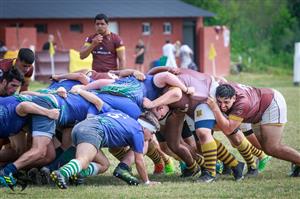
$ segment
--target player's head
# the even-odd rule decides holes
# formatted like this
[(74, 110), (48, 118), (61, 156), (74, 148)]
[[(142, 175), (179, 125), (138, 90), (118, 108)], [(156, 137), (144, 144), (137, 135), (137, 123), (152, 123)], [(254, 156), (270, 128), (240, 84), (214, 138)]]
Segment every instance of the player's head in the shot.
[(109, 21), (108, 17), (104, 14), (97, 14), (94, 19), (96, 32), (103, 35), (108, 31), (108, 25)]
[(0, 96), (9, 96), (14, 94), (17, 90), (24, 82), (24, 77), (22, 73), (16, 68), (12, 68), (8, 71), (3, 73), (1, 71), (0, 76)]
[(159, 120), (165, 116), (169, 111), (169, 107), (166, 105), (162, 105), (151, 109), (151, 112), (154, 113), (154, 114), (158, 120)]
[(21, 48), (18, 53), (18, 55), (16, 61), (16, 65), (24, 74), (28, 72), (32, 66), (33, 63), (35, 59), (34, 54), (32, 50), (28, 48)]
[(159, 122), (156, 117), (152, 112), (148, 111), (146, 111), (139, 117), (138, 121), (143, 128), (144, 132), (145, 140), (149, 140), (152, 136), (152, 134), (156, 133), (160, 129), (160, 125)]
[(234, 88), (231, 85), (227, 84), (223, 84), (219, 86), (218, 86), (216, 90), (216, 96), (217, 102), (222, 112), (226, 112), (231, 108), (233, 104), (236, 100), (236, 92)]

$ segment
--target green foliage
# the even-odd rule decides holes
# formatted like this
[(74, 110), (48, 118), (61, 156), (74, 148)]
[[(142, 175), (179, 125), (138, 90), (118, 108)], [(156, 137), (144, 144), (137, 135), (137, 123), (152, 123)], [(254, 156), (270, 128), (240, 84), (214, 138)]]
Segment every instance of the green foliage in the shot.
[(205, 18), (205, 25), (209, 26), (214, 25), (226, 25), (231, 31), (231, 45), (232, 61), (237, 62), (239, 56), (243, 57), (243, 61), (249, 58), (252, 60), (251, 64), (247, 63), (244, 63), (249, 71), (279, 71), (281, 70), (286, 73), (291, 73), (293, 64), (294, 43), (299, 41), (300, 29), (299, 31), (300, 19), (300, 0), (295, 0), (291, 1), (287, 0), (183, 0), (186, 2), (210, 11), (216, 14), (216, 16), (211, 18)]

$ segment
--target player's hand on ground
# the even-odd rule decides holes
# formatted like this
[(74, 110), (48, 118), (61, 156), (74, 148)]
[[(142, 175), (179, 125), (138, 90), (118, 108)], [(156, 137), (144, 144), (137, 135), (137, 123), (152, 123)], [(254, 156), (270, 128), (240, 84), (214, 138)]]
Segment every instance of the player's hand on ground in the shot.
[(142, 72), (138, 71), (134, 71), (133, 76), (137, 79), (141, 81), (145, 80), (146, 78), (144, 74)]
[(161, 182), (155, 181), (147, 181), (149, 182), (143, 184), (146, 186), (152, 186), (161, 184)]
[(60, 112), (59, 109), (51, 109), (50, 108), (48, 117), (51, 119), (58, 120)]
[(143, 107), (147, 109), (151, 109), (154, 108), (154, 105), (152, 101), (145, 97), (144, 96), (143, 103)]

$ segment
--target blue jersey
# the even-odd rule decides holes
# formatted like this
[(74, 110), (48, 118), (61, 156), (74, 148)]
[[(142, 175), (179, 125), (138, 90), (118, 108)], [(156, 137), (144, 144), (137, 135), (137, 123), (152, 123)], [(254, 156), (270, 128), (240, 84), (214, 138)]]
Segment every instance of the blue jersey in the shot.
[[(89, 102), (79, 95), (75, 94), (69, 93), (67, 98), (65, 99), (57, 95), (54, 95), (58, 102), (59, 106), (60, 110), (61, 108), (60, 115), (58, 125), (61, 126), (71, 126), (83, 120), (87, 117), (88, 114), (93, 114), (95, 115), (101, 113), (102, 111), (100, 113), (94, 105)], [(107, 104), (103, 106), (103, 111), (107, 112), (110, 108)]]
[(0, 97), (0, 138), (7, 138), (11, 136), (15, 135), (20, 132), (23, 127), (26, 123), (28, 117), (22, 117), (17, 114), (16, 109), (17, 105), (22, 101), (16, 96), (11, 96), (7, 97)]
[[(137, 120), (138, 118), (142, 113), (142, 112), (139, 106), (130, 99), (126, 97), (114, 95), (103, 93), (96, 93), (96, 94), (104, 103), (109, 105), (111, 108), (122, 111), (123, 112), (133, 118)], [(102, 112), (106, 112), (105, 110)]]
[(62, 80), (60, 81), (52, 81), (52, 82), (48, 87), (48, 89), (55, 90), (59, 88), (60, 87), (64, 87), (67, 91), (71, 90), (72, 87), (76, 85), (80, 85), (81, 83), (81, 82), (73, 80)]
[(131, 76), (117, 80), (112, 84), (103, 87), (100, 91), (102, 93), (108, 93), (113, 95), (117, 95), (129, 98), (130, 99), (139, 106), (141, 110), (143, 110), (143, 106), (142, 105), (144, 96), (152, 100), (156, 99), (160, 94), (162, 90), (162, 89), (155, 86), (153, 80), (153, 76), (149, 75), (147, 75), (145, 80), (144, 81), (140, 81), (135, 78), (135, 77)]
[(154, 84), (153, 77), (152, 75), (146, 75), (146, 79), (142, 82), (143, 84), (144, 97), (146, 97), (151, 100), (154, 100), (159, 97), (163, 90), (163, 88), (159, 88)]
[(115, 110), (110, 112), (101, 114), (97, 116), (101, 125), (101, 129), (104, 135), (103, 140), (101, 147), (117, 148), (120, 147), (131, 146), (132, 150), (138, 153), (143, 153), (144, 141), (144, 136), (142, 128), (138, 122), (120, 111)]

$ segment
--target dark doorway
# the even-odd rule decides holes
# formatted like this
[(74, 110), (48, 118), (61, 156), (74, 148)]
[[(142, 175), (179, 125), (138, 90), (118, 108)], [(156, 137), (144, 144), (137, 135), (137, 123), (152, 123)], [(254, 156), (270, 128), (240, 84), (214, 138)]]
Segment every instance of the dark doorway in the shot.
[(197, 21), (189, 19), (191, 20), (184, 20), (183, 23), (183, 44), (187, 44), (193, 51), (195, 56), (194, 55), (194, 59), (195, 63), (199, 63), (197, 62), (198, 58), (198, 54), (196, 46), (195, 30), (196, 26), (196, 22)]

